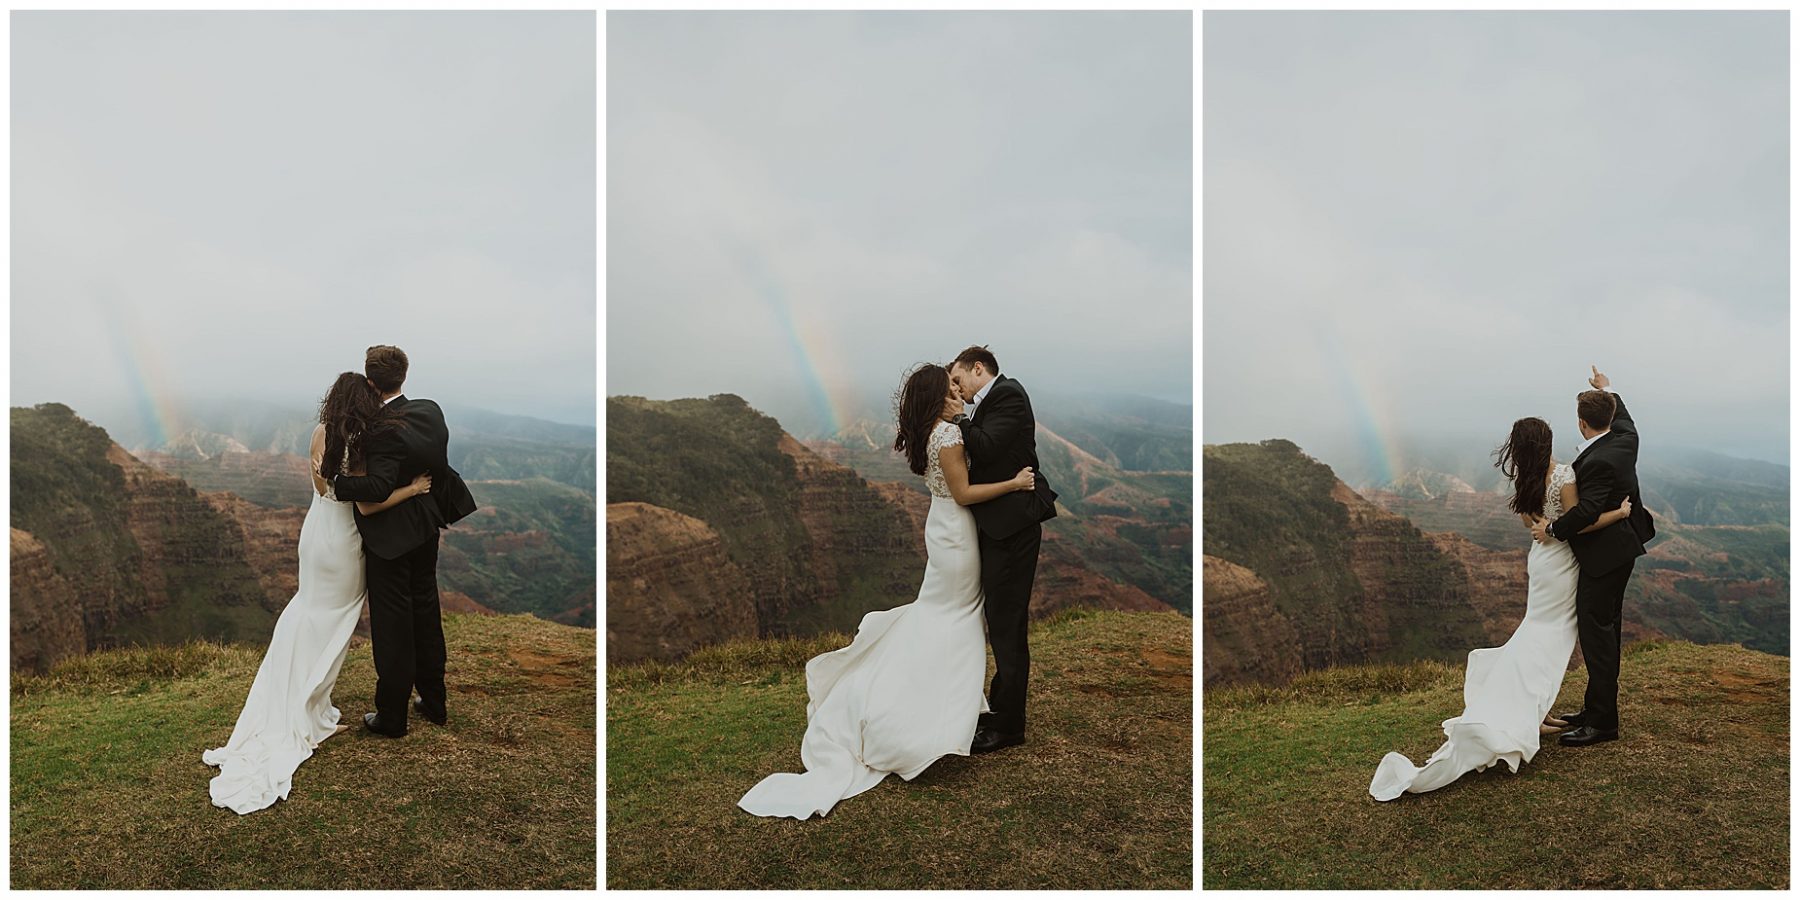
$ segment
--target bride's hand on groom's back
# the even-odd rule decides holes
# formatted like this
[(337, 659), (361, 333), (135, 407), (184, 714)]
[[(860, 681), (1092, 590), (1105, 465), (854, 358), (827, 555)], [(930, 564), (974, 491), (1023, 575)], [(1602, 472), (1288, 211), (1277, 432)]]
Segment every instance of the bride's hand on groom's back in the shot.
[(1028, 466), (1021, 469), (1015, 476), (1013, 482), (1015, 490), (1022, 491), (1030, 491), (1034, 489), (1035, 485), (1035, 474), (1032, 468)]

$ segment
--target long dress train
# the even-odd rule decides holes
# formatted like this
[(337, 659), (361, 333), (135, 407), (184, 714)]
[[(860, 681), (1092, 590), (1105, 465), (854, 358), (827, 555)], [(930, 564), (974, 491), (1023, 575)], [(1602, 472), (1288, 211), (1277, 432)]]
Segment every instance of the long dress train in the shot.
[[(1575, 598), (1578, 564), (1567, 543), (1540, 544), (1534, 541), (1527, 555), (1528, 594), (1526, 615), (1510, 638), (1501, 647), (1472, 650), (1468, 656), (1464, 690), (1464, 713), (1442, 722), (1446, 741), (1418, 768), (1404, 755), (1390, 751), (1380, 762), (1368, 790), (1376, 800), (1394, 800), (1404, 793), (1423, 793), (1443, 787), (1470, 771), (1481, 771), (1501, 760), (1515, 773), (1535, 756), (1540, 746), (1539, 728), (1557, 698), (1577, 637)], [(1545, 516), (1553, 520), (1562, 513), (1561, 486), (1574, 480), (1568, 465), (1557, 465), (1546, 487)]]
[(244, 814), (268, 807), (289, 795), (293, 774), (321, 742), (335, 733), (341, 715), (330, 699), (366, 596), (362, 544), (349, 502), (315, 494), (300, 531), (298, 591), (280, 614), (266, 652), (227, 745), (203, 752), (203, 762), (221, 769), (209, 784), (212, 804)]
[(891, 773), (911, 781), (943, 755), (968, 755), (980, 713), (988, 710), (983, 690), (986, 656), (977, 532), (972, 513), (952, 500), (936, 458), (943, 446), (962, 443), (958, 427), (941, 422), (928, 439), (926, 480), (933, 496), (924, 529), (928, 563), (918, 595), (914, 602), (865, 615), (850, 646), (816, 656), (805, 665), (809, 716), (800, 751), (806, 772), (769, 774), (738, 801), (739, 807), (755, 815), (805, 818), (829, 812), (837, 802), (870, 789)]

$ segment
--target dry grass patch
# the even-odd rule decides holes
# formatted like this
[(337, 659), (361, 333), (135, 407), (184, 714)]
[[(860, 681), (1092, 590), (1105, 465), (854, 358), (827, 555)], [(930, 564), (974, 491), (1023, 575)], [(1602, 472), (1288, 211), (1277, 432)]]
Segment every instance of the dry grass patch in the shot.
[[(201, 763), (200, 753), (227, 740), (261, 657), (260, 649), (203, 644), (110, 651), (77, 658), (40, 677), (14, 676), (12, 688), (12, 885), (16, 888), (594, 888), (595, 884), (596, 633), (524, 616), (446, 616), (451, 723), (444, 729), (416, 719), (404, 740), (378, 738), (353, 730), (330, 738), (297, 771), (290, 799), (244, 817), (210, 805), (207, 782), (218, 771)], [(368, 644), (353, 645), (332, 698), (350, 723), (372, 708), (374, 674)]]
[[(1285, 687), (1220, 690), (1204, 695), (1203, 884), (1204, 888), (1473, 888), (1506, 889), (1637, 888), (1787, 888), (1789, 884), (1788, 776), (1788, 659), (1735, 646), (1646, 641), (1626, 649), (1621, 682), (1622, 740), (1582, 749), (1547, 744), (1516, 776), (1501, 764), (1436, 791), (1381, 804), (1367, 795), (1368, 784), (1383, 753), (1394, 749), (1419, 762), (1443, 742), (1439, 722), (1461, 712), (1462, 669), (1437, 663), (1342, 668), (1310, 674)], [(1587, 682), (1579, 668), (1565, 678), (1558, 709), (1578, 708)]]
[(744, 792), (772, 771), (800, 771), (799, 743), (805, 727), (804, 662), (813, 655), (843, 645), (844, 636), (730, 644), (700, 652), (681, 664), (609, 667), (607, 706), (607, 888), (1190, 888), (1192, 884), (1192, 622), (1179, 614), (1075, 611), (1034, 625), (1029, 743), (988, 756), (944, 758), (911, 783), (894, 778), (808, 822), (753, 817), (734, 806)]

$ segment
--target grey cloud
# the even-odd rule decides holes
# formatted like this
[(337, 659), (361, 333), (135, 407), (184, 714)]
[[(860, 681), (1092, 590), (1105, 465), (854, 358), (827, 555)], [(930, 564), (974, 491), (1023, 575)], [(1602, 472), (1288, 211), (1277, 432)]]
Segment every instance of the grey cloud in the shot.
[(371, 343), (400, 344), (414, 360), (409, 390), (473, 406), (580, 423), (595, 421), (595, 24), (591, 13), (22, 13), (13, 16), (13, 404), (64, 401), (78, 409), (115, 405), (146, 381), (155, 393), (194, 400), (242, 395), (284, 402), (312, 403), (338, 371), (360, 368), (361, 350)]
[(633, 13), (608, 14), (608, 393), (672, 397), (734, 391), (798, 430), (815, 427), (808, 360), (839, 404), (876, 412), (909, 363), (947, 358), (972, 341), (991, 345), (1005, 370), (1033, 384), (1134, 392), (1187, 402), (1191, 389), (1192, 104), (1190, 20), (1186, 14)]
[(1788, 51), (1785, 13), (1212, 13), (1205, 20), (1204, 434), (1208, 442), (1284, 437), (1324, 446), (1369, 420), (1391, 435), (1410, 438), (1442, 431), (1499, 436), (1516, 416), (1541, 415), (1572, 436), (1572, 397), (1591, 363), (1600, 365), (1667, 441), (1785, 462), (1788, 444)]

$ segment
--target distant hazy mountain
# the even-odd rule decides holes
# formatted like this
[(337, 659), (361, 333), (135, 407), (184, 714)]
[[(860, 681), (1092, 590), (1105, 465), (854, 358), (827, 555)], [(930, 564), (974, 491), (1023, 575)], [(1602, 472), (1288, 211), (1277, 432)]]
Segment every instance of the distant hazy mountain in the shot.
[[(1788, 525), (1790, 473), (1786, 465), (1729, 456), (1708, 450), (1650, 442), (1642, 449), (1637, 473), (1648, 504), (1659, 517), (1692, 525)], [(1500, 494), (1508, 489), (1507, 481), (1493, 465), (1492, 445), (1467, 439), (1407, 442), (1389, 449), (1379, 466), (1360, 450), (1352, 448), (1325, 448), (1316, 454), (1356, 490), (1373, 490), (1421, 500), (1450, 491), (1470, 490)], [(1559, 458), (1571, 462), (1574, 455), (1567, 447)]]
[[(1132, 395), (1059, 394), (1032, 391), (1033, 409), (1040, 423), (1088, 454), (1116, 468), (1126, 471), (1191, 471), (1193, 454), (1192, 406)], [(831, 434), (801, 433), (807, 443), (824, 441), (855, 449), (882, 449), (892, 446), (895, 427), (891, 416), (885, 413), (864, 415)]]
[[(219, 463), (219, 457), (242, 452), (305, 456), (317, 418), (316, 408), (246, 400), (238, 403), (198, 402), (184, 406), (169, 416), (167, 438), (160, 443), (140, 419), (125, 414), (97, 420), (131, 451), (155, 453), (183, 463), (182, 473), (206, 479), (231, 478), (229, 471), (213, 476), (200, 475), (202, 469), (228, 469), (242, 463)], [(451, 431), (450, 462), (466, 479), (511, 479), (541, 477), (595, 492), (597, 429), (460, 406), (451, 401), (439, 401)]]
[(1041, 423), (1072, 444), (1112, 466), (1128, 472), (1172, 471), (1191, 472), (1193, 465), (1193, 406), (1128, 395), (1034, 395), (1034, 410)]

